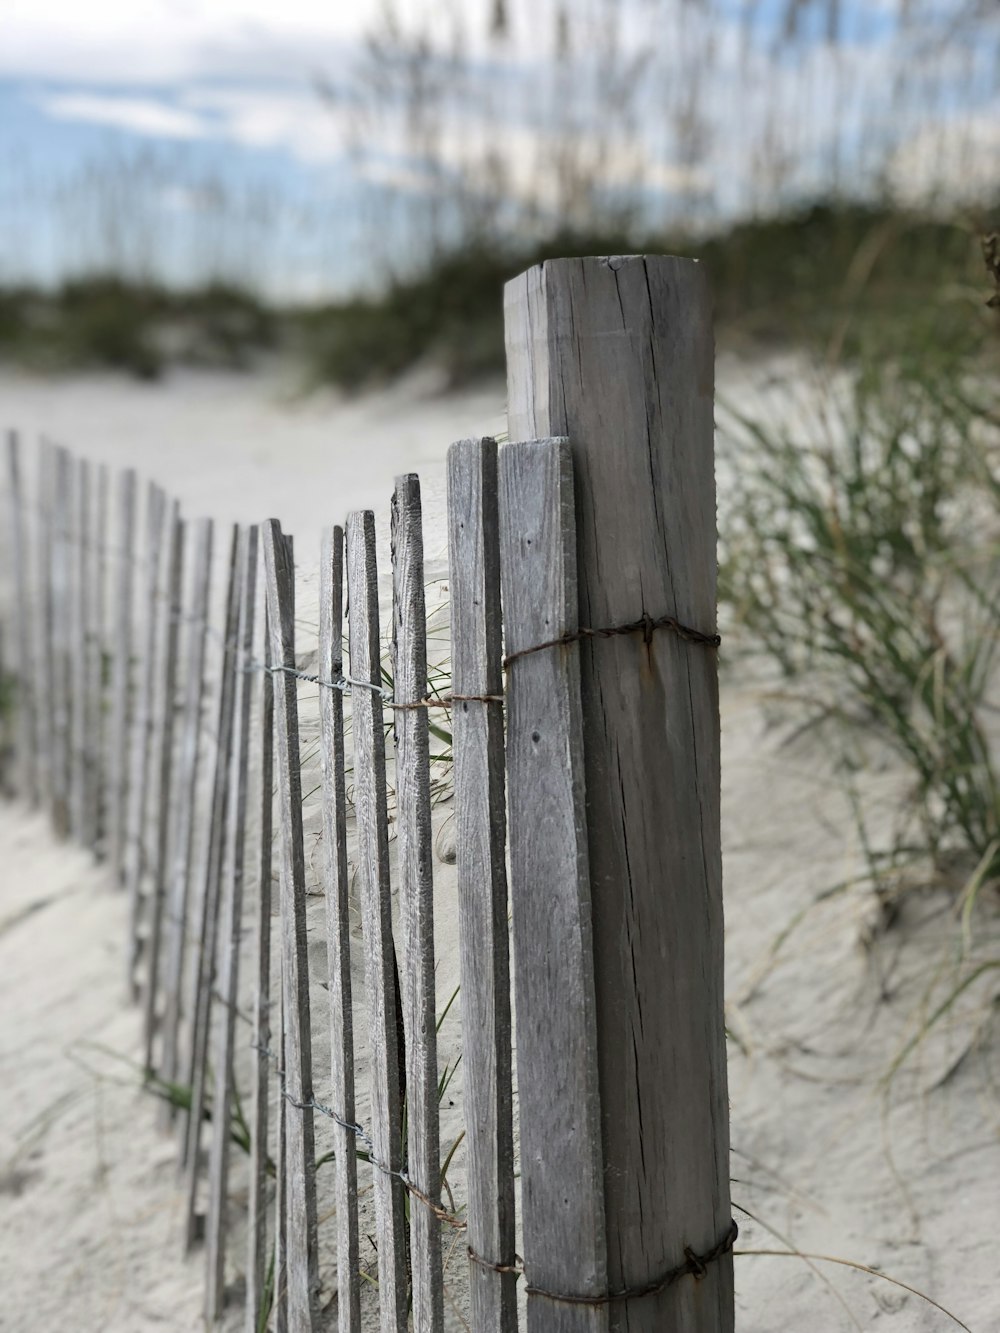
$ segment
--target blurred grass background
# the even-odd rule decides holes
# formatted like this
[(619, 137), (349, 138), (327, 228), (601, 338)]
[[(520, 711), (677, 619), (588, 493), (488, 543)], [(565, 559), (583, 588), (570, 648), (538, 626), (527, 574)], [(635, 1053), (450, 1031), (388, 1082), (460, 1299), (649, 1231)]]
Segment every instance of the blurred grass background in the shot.
[[(304, 384), (360, 389), (430, 360), (455, 384), (502, 369), (500, 292), (505, 279), (547, 256), (665, 251), (704, 259), (711, 272), (720, 347), (752, 355), (785, 346), (819, 353), (828, 361), (995, 351), (996, 323), (982, 309), (992, 290), (978, 240), (1000, 223), (1000, 7), (988, 0), (524, 0), (384, 0), (361, 25), (350, 61), (317, 49), (308, 77), (311, 118), (339, 143), (327, 177), (330, 206), (275, 177), (252, 178), (217, 153), (213, 172), (201, 169), (192, 106), (228, 106), (219, 88), (138, 108), (188, 116), (192, 140), (167, 146), (152, 139), (87, 160), (49, 189), (44, 172), (13, 163), (0, 188), (0, 360), (44, 372), (109, 368), (152, 380), (176, 364), (248, 370), (275, 356), (292, 364)], [(52, 262), (42, 276), (26, 257), (41, 217)], [(107, 95), (96, 113), (120, 119), (130, 102)], [(266, 144), (269, 86), (260, 87), (258, 140)]]

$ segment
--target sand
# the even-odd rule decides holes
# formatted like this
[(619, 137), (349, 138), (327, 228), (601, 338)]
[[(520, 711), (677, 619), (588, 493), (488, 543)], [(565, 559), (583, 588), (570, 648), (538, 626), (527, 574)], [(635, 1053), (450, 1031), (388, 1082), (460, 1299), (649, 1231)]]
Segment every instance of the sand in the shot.
[[(765, 686), (723, 653), (723, 803), (734, 1193), (743, 1250), (796, 1247), (860, 1262), (922, 1290), (979, 1333), (1000, 1329), (994, 1238), (1000, 1227), (1000, 1128), (993, 972), (984, 972), (887, 1084), (891, 1063), (957, 976), (955, 899), (941, 888), (912, 885), (892, 926), (884, 927), (863, 884), (822, 899), (823, 892), (860, 874), (864, 864), (847, 801), (815, 741), (788, 744), (771, 724)], [(54, 843), (44, 822), (15, 803), (0, 803), (0, 1229), (4, 1258), (0, 1329), (121, 1333), (200, 1329), (203, 1257), (180, 1258), (181, 1201), (172, 1140), (156, 1129), (155, 1107), (137, 1085), (138, 1014), (124, 1004), (124, 901), (83, 853)], [(192, 515), (207, 512), (226, 522), (278, 514), (292, 532), (307, 598), (321, 527), (356, 505), (372, 504), (383, 517), (394, 474), (415, 469), (423, 477), (431, 575), (444, 576), (443, 461), (452, 438), (502, 428), (503, 392), (499, 385), (445, 398), (427, 379), (408, 380), (387, 393), (348, 402), (332, 394), (296, 401), (276, 381), (180, 374), (153, 388), (98, 377), (52, 383), (9, 375), (0, 380), (5, 420), (117, 465), (131, 463), (173, 488)], [(884, 1328), (900, 1333), (956, 1327), (943, 1312), (875, 1277), (821, 1262), (739, 1255), (736, 1260), (738, 1333)], [(436, 884), (440, 1006), (456, 979), (452, 870), (439, 860)], [(902, 777), (887, 763), (859, 779), (876, 832), (902, 794)], [(986, 910), (965, 967), (997, 957), (1000, 922)], [(323, 1004), (322, 902), (315, 899), (312, 918), (313, 1004)], [(241, 1266), (243, 1179), (238, 1168), (233, 1185), (234, 1278)], [(722, 365), (722, 387), (738, 395), (751, 387), (761, 371)], [(441, 1139), (448, 1147), (460, 1121), (461, 1077), (449, 1092)], [(334, 1296), (330, 1220), (323, 1225), (324, 1300)], [(455, 1059), (460, 1031), (453, 1015), (442, 1029), (442, 1060)], [(306, 810), (307, 840), (318, 877), (317, 806)], [(457, 1311), (461, 1311), (460, 1244), (448, 1272)], [(460, 1150), (451, 1177), (458, 1199), (464, 1185)], [(463, 1325), (449, 1305), (449, 1328)]]

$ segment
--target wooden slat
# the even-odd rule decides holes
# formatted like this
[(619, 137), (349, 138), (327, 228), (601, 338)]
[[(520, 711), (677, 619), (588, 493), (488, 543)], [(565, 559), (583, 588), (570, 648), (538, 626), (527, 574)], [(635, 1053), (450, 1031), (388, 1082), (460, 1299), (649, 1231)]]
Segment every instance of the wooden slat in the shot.
[[(586, 641), (580, 649), (604, 1158), (605, 1210), (609, 1235), (608, 1280), (613, 1289), (639, 1287), (683, 1261), (685, 1246), (704, 1254), (722, 1240), (730, 1225), (728, 1108), (724, 1016), (719, 731), (716, 653), (665, 630)], [(582, 624), (599, 629), (669, 615), (708, 635), (715, 629), (716, 548), (711, 300), (703, 264), (671, 257), (628, 256), (549, 261), (507, 285), (509, 435), (513, 440), (559, 435), (570, 439), (576, 487), (579, 606)], [(613, 1306), (612, 1323), (640, 1333), (682, 1326), (692, 1333), (725, 1333), (733, 1327), (732, 1260), (725, 1255), (697, 1282), (689, 1277), (653, 1297)]]
[(190, 1038), (187, 1066), (187, 1084), (190, 1089), (190, 1105), (184, 1126), (182, 1160), (186, 1174), (187, 1216), (185, 1247), (189, 1251), (199, 1236), (198, 1188), (201, 1140), (206, 1100), (207, 1060), (216, 960), (219, 902), (228, 810), (228, 793), (235, 690), (236, 639), (239, 603), (238, 559), (240, 542), (240, 528), (234, 525), (228, 559), (226, 613), (219, 682), (215, 761), (208, 821), (208, 844), (194, 937), (198, 945), (192, 974), (193, 990), (189, 1004)]
[(128, 900), (128, 931), (126, 945), (126, 979), (128, 991), (136, 999), (138, 995), (137, 968), (141, 950), (140, 936), (144, 903), (143, 885), (151, 862), (148, 844), (148, 802), (151, 762), (156, 721), (154, 709), (157, 691), (158, 640), (161, 618), (160, 595), (160, 574), (166, 518), (166, 495), (156, 483), (150, 483), (147, 494), (146, 557), (144, 597), (145, 627), (143, 650), (139, 660), (135, 718), (132, 733), (130, 800), (127, 826), (126, 889)]
[(305, 865), (301, 807), (302, 801), (296, 680), (287, 671), (295, 669), (294, 620), (294, 569), (290, 548), (276, 520), (268, 520), (263, 529), (268, 611), (274, 667), (281, 668), (275, 676), (275, 734), (280, 826), (282, 949), (285, 1009), (286, 1186), (288, 1333), (312, 1333), (317, 1315), (318, 1275), (312, 1070), (305, 898)]
[(52, 610), (52, 689), (49, 698), (52, 711), (52, 818), (54, 830), (59, 837), (67, 836), (70, 831), (71, 735), (71, 661), (72, 568), (71, 535), (73, 495), (73, 464), (68, 451), (61, 447), (54, 447), (54, 466), (51, 584)]
[[(507, 752), (509, 791), (511, 879), (515, 965), (525, 1275), (529, 1287), (587, 1297), (604, 1293), (607, 1282), (590, 893), (583, 779), (583, 743), (577, 644), (532, 654), (514, 662), (508, 676)], [(566, 441), (546, 440), (508, 446), (500, 453), (499, 468), (503, 599), (508, 657), (575, 629), (578, 624), (572, 470)], [(589, 1333), (608, 1328), (608, 1306), (564, 1304), (528, 1295), (528, 1333)]]
[(287, 1247), (288, 1229), (287, 1198), (287, 1137), (288, 1103), (285, 1092), (285, 994), (283, 962), (279, 960), (279, 1005), (277, 1078), (279, 1090), (277, 1110), (276, 1149), (275, 1224), (272, 1279), (272, 1309), (274, 1333), (288, 1333), (288, 1282)]
[[(403, 977), (403, 1009), (406, 1022), (407, 1172), (419, 1191), (437, 1206), (440, 1201), (440, 1158), (433, 895), (433, 852), (431, 822), (428, 710), (420, 707), (394, 711), (400, 894), (402, 902), (406, 965)], [(397, 703), (416, 703), (426, 698), (428, 692), (422, 518), (419, 478), (413, 473), (396, 478), (391, 511), (392, 522), (394, 693)], [(410, 1198), (412, 1305), (415, 1327), (437, 1333), (443, 1328), (443, 1287), (440, 1221), (421, 1199)]]
[(105, 653), (110, 654), (107, 638), (107, 552), (110, 473), (107, 465), (99, 464), (96, 471), (96, 509), (90, 544), (89, 564), (92, 594), (89, 603), (90, 616), (87, 646), (88, 695), (90, 699), (89, 731), (87, 749), (91, 759), (91, 777), (85, 821), (90, 845), (98, 856), (107, 855), (107, 790), (109, 766), (108, 745), (109, 730), (106, 715), (106, 688)]
[[(382, 697), (377, 692), (356, 686), (351, 690), (355, 756), (355, 804), (359, 841), (359, 873), (365, 950), (370, 1056), (371, 1133), (376, 1163), (373, 1176), (378, 1252), (379, 1294), (382, 1333), (403, 1333), (407, 1323), (406, 1240), (403, 1186), (390, 1172), (399, 1172), (402, 1165), (400, 1068), (396, 968), (392, 930)], [(347, 520), (347, 561), (351, 677), (380, 687), (379, 621), (374, 515), (368, 511), (352, 513)]]
[(35, 533), (37, 556), (35, 568), (37, 617), (36, 676), (39, 705), (36, 713), (40, 802), (51, 817), (53, 796), (53, 715), (51, 707), (41, 703), (51, 699), (54, 679), (52, 575), (52, 540), (54, 469), (54, 449), (47, 440), (43, 439), (39, 443), (37, 500), (38, 504), (37, 528)]
[(89, 643), (92, 593), (91, 536), (91, 468), (88, 460), (81, 458), (72, 461), (75, 474), (73, 493), (74, 524), (72, 538), (70, 639), (71, 643), (71, 776), (70, 823), (73, 837), (85, 847), (93, 844), (88, 816), (94, 771), (93, 756), (90, 751), (91, 719), (94, 704), (90, 687)]
[(32, 599), (30, 590), (25, 503), (20, 461), (20, 444), (16, 432), (9, 431), (6, 441), (10, 535), (13, 569), (16, 615), (18, 776), (20, 793), (31, 805), (38, 805), (39, 793), (36, 748), (36, 690), (31, 613)]
[[(178, 1075), (181, 1008), (193, 868), (194, 836), (199, 794), (202, 719), (205, 691), (205, 656), (210, 604), (213, 536), (213, 521), (204, 518), (196, 523), (190, 598), (185, 616), (187, 626), (184, 697), (177, 762), (177, 779), (173, 814), (175, 823), (171, 840), (172, 850), (167, 917), (167, 956), (165, 973), (160, 1078), (172, 1084)], [(173, 1117), (173, 1107), (164, 1100), (162, 1121), (167, 1124)]]
[(254, 677), (250, 669), (253, 655), (254, 618), (257, 575), (257, 527), (246, 529), (241, 560), (241, 595), (236, 672), (237, 701), (235, 711), (225, 880), (219, 941), (218, 1014), (213, 1062), (215, 1079), (212, 1106), (212, 1130), (208, 1180), (209, 1198), (206, 1237), (206, 1316), (209, 1322), (220, 1319), (224, 1305), (228, 1190), (235, 1033), (237, 1012), (248, 797), (249, 748)]
[(153, 873), (148, 916), (148, 940), (144, 978), (144, 1025), (145, 1069), (154, 1072), (154, 1043), (157, 1031), (160, 991), (163, 921), (170, 878), (173, 849), (171, 843), (175, 822), (174, 811), (176, 803), (186, 795), (174, 782), (174, 743), (180, 627), (182, 612), (184, 552), (186, 526), (180, 515), (179, 504), (173, 502), (167, 522), (166, 579), (162, 621), (164, 642), (159, 664), (160, 696), (155, 739), (156, 782), (153, 796), (155, 843)]
[(269, 1091), (274, 1067), (270, 1013), (271, 993), (271, 946), (274, 692), (271, 673), (270, 638), (265, 607), (263, 641), (263, 659), (266, 670), (262, 675), (259, 732), (260, 742), (257, 900), (255, 906), (255, 984), (253, 1014), (253, 1082), (250, 1105), (251, 1129), (245, 1324), (245, 1333), (259, 1333), (268, 1268), (267, 1236)]
[(112, 878), (116, 885), (124, 884), (127, 840), (127, 815), (129, 807), (130, 739), (132, 712), (132, 665), (134, 600), (135, 533), (137, 478), (135, 471), (128, 469), (119, 475), (118, 484), (115, 561), (114, 626), (110, 647), (112, 655), (112, 703), (108, 801), (109, 847)]
[[(515, 1260), (515, 1197), (512, 1114), (512, 1033), (511, 1028), (503, 710), (496, 703), (460, 702), (452, 709), (461, 977), (461, 996), (468, 1187), (468, 1243), (486, 1262), (513, 1268)], [(501, 696), (503, 691), (499, 526), (497, 491), (497, 445), (492, 439), (472, 439), (453, 444), (448, 456), (449, 583), (451, 618), (453, 691), (458, 695)], [(473, 1262), (469, 1266), (472, 1333), (512, 1333), (517, 1324), (515, 1272), (497, 1272)]]
[[(340, 690), (321, 687), (319, 697), (326, 857), (327, 944), (331, 1047), (331, 1098), (334, 1109), (348, 1124), (356, 1121), (349, 886), (350, 876), (347, 849), (347, 817), (343, 695)], [(359, 1257), (360, 1253), (358, 1208), (357, 1145), (353, 1132), (334, 1124), (334, 1162), (338, 1279), (338, 1333), (361, 1333)], [(343, 676), (343, 612), (344, 534), (341, 527), (324, 531), (320, 575), (319, 676), (333, 682)]]

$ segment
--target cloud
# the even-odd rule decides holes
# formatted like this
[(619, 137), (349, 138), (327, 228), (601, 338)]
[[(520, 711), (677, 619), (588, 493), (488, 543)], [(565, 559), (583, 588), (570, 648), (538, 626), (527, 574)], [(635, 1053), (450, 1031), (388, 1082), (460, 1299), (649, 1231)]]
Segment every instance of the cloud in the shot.
[(1000, 180), (1000, 103), (999, 99), (988, 112), (955, 118), (940, 124), (926, 126), (899, 145), (890, 158), (886, 174), (889, 187), (895, 198), (911, 207), (931, 206), (942, 201), (967, 205), (994, 202)]
[(81, 121), (159, 138), (193, 140), (205, 137), (211, 128), (199, 116), (161, 101), (145, 98), (86, 93), (69, 93), (42, 96), (38, 103), (47, 114), (57, 119)]

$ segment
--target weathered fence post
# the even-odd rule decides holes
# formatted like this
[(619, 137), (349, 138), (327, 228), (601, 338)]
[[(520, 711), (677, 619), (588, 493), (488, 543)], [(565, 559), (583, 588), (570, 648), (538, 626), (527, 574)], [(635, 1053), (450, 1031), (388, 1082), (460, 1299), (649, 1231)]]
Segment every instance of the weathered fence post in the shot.
[[(713, 348), (708, 291), (702, 267), (684, 259), (629, 257), (550, 261), (507, 284), (506, 309), (510, 438), (569, 436), (575, 476), (579, 624), (598, 631), (637, 624), (635, 632), (581, 639), (579, 646), (587, 850), (591, 904), (608, 1290), (619, 1294), (650, 1286), (695, 1256), (712, 1256), (699, 1277), (690, 1273), (642, 1296), (607, 1302), (610, 1327), (636, 1333), (726, 1333), (733, 1328), (726, 1060), (723, 1008), (723, 938), (719, 817), (719, 733), (716, 654), (710, 643), (676, 632), (686, 626), (709, 638), (715, 626), (716, 529), (713, 460)], [(534, 1163), (525, 1160), (523, 1183), (527, 1233)], [(530, 1031), (529, 1015), (518, 1014), (519, 1056)], [(551, 639), (573, 626), (554, 624)], [(512, 883), (517, 937), (518, 892)]]

